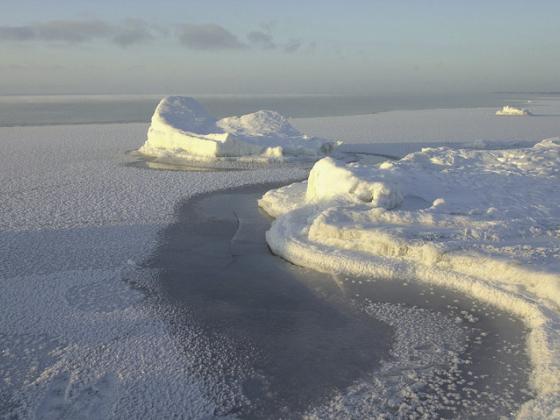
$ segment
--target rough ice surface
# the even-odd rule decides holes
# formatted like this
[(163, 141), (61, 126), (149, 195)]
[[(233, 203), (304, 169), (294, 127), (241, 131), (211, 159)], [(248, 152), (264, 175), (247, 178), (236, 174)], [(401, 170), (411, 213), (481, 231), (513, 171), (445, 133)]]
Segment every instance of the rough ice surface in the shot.
[[(456, 322), (440, 313), (436, 313), (420, 308), (384, 303), (370, 303), (364, 308), (367, 314), (385, 322), (395, 328), (395, 340), (391, 352), (392, 359), (384, 362), (378, 371), (348, 388), (344, 393), (338, 392), (325, 405), (314, 408), (307, 416), (312, 419), (333, 418), (413, 418), (421, 416), (425, 418), (436, 418), (444, 405), (435, 395), (431, 398), (420, 390), (428, 384), (434, 387), (456, 381), (459, 376), (460, 353), (465, 349), (465, 338)], [(439, 399), (460, 399), (458, 393), (450, 393), (441, 386)]]
[(170, 96), (161, 100), (153, 115), (146, 142), (139, 150), (141, 154), (159, 158), (201, 160), (210, 160), (220, 158), (237, 158), (266, 160), (278, 160), (288, 157), (319, 157), (330, 153), (339, 143), (315, 137), (306, 136), (293, 127), (285, 117), (274, 111), (261, 110), (247, 115), (227, 117), (217, 121), (207, 113), (200, 103), (190, 97)]
[(523, 406), (520, 417), (543, 416), (551, 418), (559, 414), (560, 370), (560, 140), (555, 138), (541, 141), (532, 147), (500, 150), (451, 149), (447, 147), (427, 148), (396, 161), (387, 161), (379, 165), (345, 164), (330, 158), (324, 158), (315, 164), (307, 181), (267, 192), (259, 202), (260, 206), (277, 218), (267, 233), (267, 239), (272, 251), (294, 263), (323, 271), (375, 276), (381, 278), (412, 278), (454, 288), (519, 315), (531, 330), (527, 341), (533, 368), (532, 384), (539, 397)]
[(0, 265), (0, 307), (0, 417), (54, 419), (99, 418), (171, 418), (179, 414), (186, 418), (212, 418), (219, 400), (225, 406), (236, 397), (230, 394), (231, 385), (220, 385), (220, 366), (234, 366), (233, 353), (224, 340), (217, 354), (212, 354), (195, 325), (187, 324), (179, 338), (170, 333), (168, 319), (174, 317), (174, 310), (157, 299), (158, 273), (140, 266), (158, 244), (158, 231), (174, 221), (175, 205), (181, 200), (205, 192), (251, 184), (301, 179), (308, 171), (294, 167), (257, 169), (250, 171), (206, 172), (153, 171), (127, 165), (135, 159), (127, 154), (146, 133), (147, 124), (114, 124), (37, 127), (12, 127), (0, 129)]
[[(127, 151), (133, 150), (146, 133), (147, 125), (142, 123), (122, 124), (34, 127), (7, 127), (1, 129), (0, 138), (2, 150), (0, 157), (0, 194), (10, 199), (0, 200), (0, 229), (13, 235), (33, 232), (37, 236), (46, 236), (55, 229), (87, 228), (105, 226), (132, 226), (161, 225), (172, 221), (175, 204), (182, 199), (202, 193), (245, 185), (303, 178), (309, 171), (295, 167), (275, 168), (265, 167), (251, 171), (207, 172), (152, 171), (126, 166), (136, 158), (125, 155)], [(9, 260), (0, 261), (0, 271), (10, 267)], [(34, 240), (29, 240), (29, 248), (34, 249)], [(27, 264), (39, 264), (39, 261), (27, 261)], [(1, 252), (0, 258), (7, 254)]]
[(528, 111), (525, 109), (515, 107), (506, 105), (496, 112), (497, 117), (498, 116), (525, 116), (530, 115)]
[[(218, 403), (226, 407), (239, 396), (230, 394), (231, 384), (224, 386), (218, 369), (236, 364), (234, 346), (225, 342), (217, 351), (210, 352), (202, 332), (186, 318), (179, 321), (185, 325), (178, 340), (170, 330), (168, 319), (175, 317), (174, 310), (157, 299), (158, 273), (138, 265), (158, 247), (158, 231), (173, 222), (176, 203), (202, 193), (256, 183), (289, 182), (306, 177), (308, 171), (294, 167), (271, 167), (248, 171), (206, 172), (150, 171), (129, 165), (133, 159), (125, 154), (144, 140), (148, 124), (92, 125), (0, 128), (0, 277), (3, 291), (0, 295), (0, 412), (20, 418), (77, 418), (78, 413), (96, 418), (173, 418), (179, 414), (187, 418), (213, 418)], [(433, 141), (466, 141), (485, 146), (488, 140), (535, 141), (558, 132), (559, 121), (552, 106), (546, 103), (530, 107), (541, 114), (551, 114), (546, 118), (500, 119), (487, 110), (453, 110), (403, 111), (360, 117), (331, 118), (290, 121), (299, 129), (316, 135), (343, 138), (366, 151), (383, 152), (383, 141), (391, 142), (392, 152), (401, 154), (413, 140), (415, 148)], [(552, 333), (560, 328), (552, 322), (556, 310), (548, 310), (537, 301), (532, 306), (521, 301), (528, 314), (535, 314), (530, 325), (535, 326), (529, 343), (530, 349), (560, 348)], [(432, 324), (429, 312), (422, 315), (395, 306), (372, 307), (371, 316), (395, 315), (386, 320), (392, 323), (399, 317), (411, 325), (396, 324), (400, 339), (429, 325), (436, 328), (450, 323), (436, 316), (438, 324)], [(297, 209), (306, 196), (305, 182), (278, 190), (278, 214)], [(553, 391), (524, 409), (538, 417), (555, 417), (551, 410)], [(401, 340), (394, 346), (405, 365), (431, 355), (421, 350), (417, 353)], [(489, 285), (472, 280), (473, 291), (486, 301), (483, 291), (491, 291), (497, 297), (506, 295)], [(340, 405), (310, 409), (310, 414), (341, 413), (349, 407)], [(433, 271), (416, 269), (412, 274), (444, 283)], [(428, 330), (426, 337), (442, 345), (441, 330)], [(381, 261), (389, 268), (393, 261), (363, 253), (373, 265)], [(543, 352), (539, 375), (555, 355)], [(347, 252), (317, 244), (317, 252)], [(511, 299), (518, 299), (523, 292), (512, 289)], [(446, 347), (458, 344), (446, 335)], [(348, 258), (357, 255), (355, 250), (348, 250)], [(359, 397), (360, 388), (348, 392)], [(417, 199), (417, 208), (427, 204)], [(533, 313), (535, 305), (543, 311)]]

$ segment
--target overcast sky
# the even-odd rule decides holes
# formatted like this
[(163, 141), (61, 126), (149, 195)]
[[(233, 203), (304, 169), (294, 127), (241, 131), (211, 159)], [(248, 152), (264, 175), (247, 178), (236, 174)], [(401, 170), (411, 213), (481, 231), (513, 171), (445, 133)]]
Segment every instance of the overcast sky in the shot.
[(560, 0), (463, 0), (368, 0), (296, 0), (271, 1), (261, 0), (150, 1), (142, 0), (2, 0), (0, 11), (0, 94), (81, 93), (310, 93), (360, 94), (379, 93), (442, 93), (485, 92), (502, 90), (531, 91), (560, 90)]

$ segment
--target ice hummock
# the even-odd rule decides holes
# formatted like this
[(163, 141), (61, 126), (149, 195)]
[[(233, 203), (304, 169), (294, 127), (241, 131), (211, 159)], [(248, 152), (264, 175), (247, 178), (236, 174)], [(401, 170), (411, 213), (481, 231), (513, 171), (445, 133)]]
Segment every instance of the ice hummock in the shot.
[(206, 111), (202, 105), (192, 98), (179, 96), (170, 96), (161, 100), (153, 114), (146, 142), (138, 151), (145, 155), (161, 158), (171, 158), (205, 160), (220, 158), (252, 158), (260, 160), (274, 160), (299, 157), (316, 158), (323, 157), (335, 149), (339, 142), (308, 136), (295, 129), (285, 117), (274, 111), (262, 110), (238, 117), (234, 116), (216, 120)]
[(528, 350), (533, 366), (532, 386), (538, 397), (522, 406), (519, 417), (554, 418), (560, 409), (560, 250), (560, 138), (542, 140), (533, 147), (501, 150), (482, 150), (441, 148), (426, 148), (394, 162), (387, 161), (377, 166), (357, 163), (346, 164), (327, 157), (315, 163), (307, 181), (270, 191), (258, 202), (261, 207), (276, 218), (267, 234), (267, 241), (273, 252), (294, 263), (322, 271), (382, 278), (407, 278), (453, 288), (520, 316), (529, 328)]
[(525, 109), (506, 105), (495, 113), (498, 116), (525, 116), (530, 115), (529, 111)]

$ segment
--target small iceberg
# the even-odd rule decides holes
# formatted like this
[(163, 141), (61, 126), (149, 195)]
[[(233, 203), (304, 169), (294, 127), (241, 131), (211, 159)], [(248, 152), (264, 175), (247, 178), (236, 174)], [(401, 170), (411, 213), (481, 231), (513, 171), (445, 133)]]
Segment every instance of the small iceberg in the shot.
[(138, 151), (150, 157), (195, 160), (213, 160), (221, 158), (236, 158), (242, 160), (257, 160), (261, 161), (282, 160), (286, 158), (321, 158), (332, 152), (341, 142), (327, 140), (302, 134), (288, 122), (287, 118), (274, 111), (263, 110), (238, 117), (234, 116), (217, 120), (210, 116), (203, 106), (192, 97), (170, 96), (161, 100), (153, 114), (146, 141)]
[(507, 105), (502, 108), (496, 112), (497, 117), (498, 116), (524, 116), (531, 115), (529, 111), (525, 109), (509, 106)]

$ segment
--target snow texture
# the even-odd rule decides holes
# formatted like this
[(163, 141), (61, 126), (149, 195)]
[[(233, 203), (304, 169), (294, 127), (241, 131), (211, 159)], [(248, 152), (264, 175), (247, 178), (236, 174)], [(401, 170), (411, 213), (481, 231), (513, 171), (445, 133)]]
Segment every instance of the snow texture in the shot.
[[(210, 352), (203, 335), (189, 317), (176, 320), (182, 332), (171, 332), (168, 320), (179, 315), (157, 298), (158, 273), (136, 264), (148, 258), (158, 244), (158, 231), (174, 221), (175, 203), (202, 193), (257, 183), (294, 181), (305, 177), (308, 171), (294, 167), (264, 167), (249, 171), (203, 172), (155, 171), (132, 166), (136, 158), (127, 154), (145, 139), (147, 124), (114, 124), (65, 126), (0, 128), (0, 276), (2, 283), (0, 298), (0, 411), (16, 418), (78, 418), (78, 414), (102, 418), (171, 418), (179, 415), (188, 418), (212, 418), (223, 414), (215, 408), (236, 405), (231, 384), (224, 386), (223, 367), (243, 366), (235, 357), (234, 347), (218, 336), (221, 347)], [(531, 107), (548, 118), (499, 119), (489, 110), (443, 110), (385, 113), (372, 116), (293, 121), (298, 128), (349, 140), (363, 150), (384, 153), (382, 142), (417, 142), (412, 146), (390, 145), (395, 153), (433, 141), (466, 141), (488, 145), (487, 140), (532, 141), (557, 133), (560, 126), (552, 105), (545, 102)], [(402, 273), (438, 283), (463, 285), (462, 290), (484, 300), (503, 302), (502, 307), (517, 304), (533, 330), (528, 346), (533, 354), (542, 354), (534, 377), (544, 379), (548, 368), (550, 393), (536, 383), (542, 397), (523, 409), (539, 418), (554, 417), (551, 407), (560, 406), (555, 388), (558, 343), (553, 332), (558, 331), (557, 312), (539, 301), (528, 302), (533, 292), (520, 290), (512, 283), (510, 295), (496, 288), (501, 285), (447, 272), (445, 280), (435, 268), (403, 269), (411, 264), (404, 261)], [(288, 210), (294, 214), (305, 199), (306, 183), (290, 185), (276, 193), (278, 216)], [(330, 255), (334, 263), (355, 261), (359, 252), (316, 244), (317, 256)], [(397, 275), (393, 258), (383, 258), (364, 251), (363, 272), (374, 271), (375, 264)], [(400, 337), (406, 338), (407, 331), (421, 331), (429, 316), (405, 315), (411, 326), (396, 325)], [(419, 355), (407, 349), (408, 343), (399, 341), (395, 350), (402, 354), (405, 367)], [(511, 191), (526, 202), (533, 196), (542, 198), (541, 192), (516, 188)], [(189, 118), (203, 128), (208, 122), (194, 106)], [(407, 311), (387, 306), (385, 313), (401, 314)], [(304, 238), (300, 248), (309, 256), (309, 242)], [(370, 308), (374, 317), (382, 316), (379, 308)], [(545, 241), (541, 254), (546, 261), (548, 249)], [(435, 341), (440, 331), (425, 335)], [(417, 199), (420, 208), (427, 204)], [(304, 220), (298, 225), (306, 229)]]
[(338, 393), (322, 406), (313, 409), (307, 416), (312, 419), (335, 418), (413, 418), (421, 416), (425, 418), (436, 418), (444, 405), (436, 396), (438, 392), (433, 393), (433, 400), (420, 391), (429, 384), (438, 390), (440, 399), (459, 399), (460, 396), (445, 389), (445, 384), (456, 382), (459, 375), (460, 354), (465, 348), (465, 338), (456, 322), (440, 313), (433, 312), (420, 308), (384, 303), (370, 303), (364, 308), (367, 314), (385, 322), (395, 328), (395, 341), (391, 352), (392, 360), (385, 361), (379, 370), (353, 385), (343, 393)]
[(556, 138), (541, 141), (532, 147), (500, 150), (453, 149), (446, 147), (424, 149), (393, 162), (387, 161), (377, 166), (357, 163), (346, 164), (326, 157), (314, 165), (307, 181), (267, 192), (259, 202), (261, 207), (277, 218), (267, 233), (267, 241), (274, 252), (292, 262), (322, 271), (390, 278), (410, 278), (453, 288), (512, 312), (522, 318), (531, 330), (528, 339), (528, 349), (534, 368), (531, 384), (539, 397), (523, 406), (520, 417), (554, 417), (559, 414), (560, 366), (560, 140)]
[(339, 143), (304, 135), (292, 126), (285, 117), (274, 111), (261, 110), (247, 115), (227, 117), (217, 121), (207, 113), (200, 103), (190, 97), (170, 96), (161, 100), (153, 115), (146, 142), (138, 151), (151, 157), (198, 160), (212, 160), (218, 158), (249, 158), (255, 160), (280, 160), (286, 157), (319, 157), (330, 153)]
[[(496, 118), (496, 108), (475, 108), (408, 110), (382, 112), (378, 114), (340, 117), (292, 119), (291, 123), (298, 129), (315, 136), (326, 136), (343, 140), (340, 150), (350, 152), (380, 153), (400, 157), (412, 152), (418, 151), (421, 147), (434, 147), (451, 144), (455, 147), (482, 148), (494, 148), (530, 146), (543, 139), (558, 136), (560, 132), (560, 100), (548, 97), (532, 101), (530, 105), (533, 118)], [(522, 107), (527, 105), (527, 101), (515, 101), (516, 106)]]
[(222, 408), (230, 406), (237, 396), (231, 394), (232, 384), (224, 385), (222, 366), (236, 366), (235, 353), (224, 339), (212, 351), (195, 324), (183, 319), (176, 322), (187, 325), (179, 332), (171, 334), (168, 320), (180, 315), (157, 297), (158, 273), (137, 265), (149, 257), (158, 244), (158, 231), (174, 221), (175, 205), (183, 199), (202, 193), (256, 183), (284, 182), (303, 178), (308, 171), (294, 167), (256, 169), (251, 171), (213, 172), (150, 171), (128, 165), (136, 159), (125, 152), (135, 148), (146, 133), (147, 124), (115, 124), (0, 128), (0, 276), (2, 287), (0, 305), (0, 417), (53, 419), (102, 418), (172, 418), (180, 414), (187, 419), (216, 416), (216, 401)]

